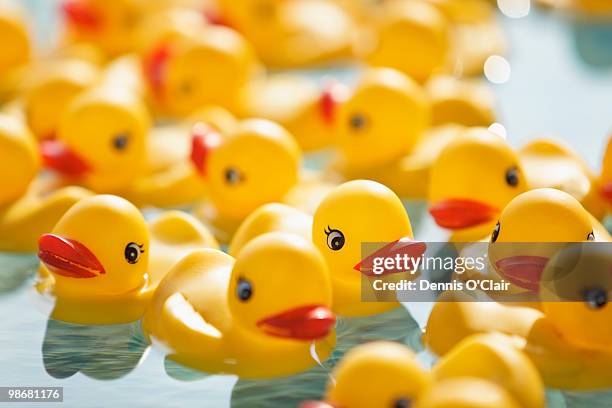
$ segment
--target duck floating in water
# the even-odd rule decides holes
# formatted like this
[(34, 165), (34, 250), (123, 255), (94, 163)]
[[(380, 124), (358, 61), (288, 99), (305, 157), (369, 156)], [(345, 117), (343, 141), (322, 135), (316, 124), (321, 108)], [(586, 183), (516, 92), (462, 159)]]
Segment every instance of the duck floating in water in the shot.
[(147, 225), (143, 217), (136, 207), (120, 197), (109, 195), (98, 195), (81, 200), (67, 211), (50, 233), (42, 235), (39, 240), (40, 275), (41, 279), (37, 286), (39, 292), (53, 296), (55, 301), (52, 317), (59, 320), (82, 324), (115, 324), (133, 321), (141, 317), (155, 289), (164, 276), (177, 261), (192, 250), (207, 247), (218, 248), (217, 243), (209, 232), (194, 218), (184, 213), (176, 211), (165, 213)]
[(255, 238), (244, 247), (236, 259), (217, 250), (197, 250), (182, 259), (161, 282), (144, 317), (143, 327), (148, 336), (171, 350), (170, 358), (184, 365), (207, 372), (233, 373), (245, 378), (263, 378), (287, 375), (305, 370), (317, 363), (311, 353), (316, 353), (321, 360), (326, 359), (335, 345), (335, 317), (331, 310), (331, 287), (328, 270), (321, 255), (311, 243), (294, 235), (279, 233), (268, 233)]

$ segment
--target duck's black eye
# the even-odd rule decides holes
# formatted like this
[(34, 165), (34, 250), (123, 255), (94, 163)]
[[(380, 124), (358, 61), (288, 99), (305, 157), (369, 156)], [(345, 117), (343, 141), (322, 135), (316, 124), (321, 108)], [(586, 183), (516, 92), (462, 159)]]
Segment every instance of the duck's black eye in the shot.
[(592, 232), (590, 232), (587, 236), (587, 241), (595, 241), (595, 238), (593, 230)]
[(117, 134), (112, 141), (113, 147), (117, 150), (122, 151), (126, 149), (129, 143), (129, 134), (125, 132)]
[(500, 231), (500, 223), (498, 222), (495, 227), (492, 233), (491, 238), (491, 242), (494, 243), (497, 241)]
[(243, 180), (243, 176), (242, 175), (237, 169), (231, 168), (227, 168), (224, 173), (224, 177), (226, 182), (231, 185), (233, 185), (237, 184)]
[(242, 301), (246, 301), (251, 297), (253, 293), (253, 289), (252, 285), (248, 280), (241, 278), (240, 278), (237, 285), (236, 290), (236, 294), (238, 298)]
[(512, 167), (507, 171), (505, 176), (506, 182), (508, 185), (514, 187), (518, 185), (519, 181), (518, 170), (516, 167)]
[(412, 404), (411, 405), (411, 400), (407, 398), (401, 398), (396, 400), (395, 400), (392, 406), (392, 408), (410, 408)]
[(594, 287), (588, 289), (584, 291), (584, 300), (591, 309), (600, 309), (606, 306), (608, 302), (608, 295), (605, 289), (600, 287)]
[(364, 129), (367, 124), (367, 120), (365, 116), (361, 114), (354, 114), (350, 116), (349, 120), (349, 124), (352, 129), (358, 131)]
[(128, 263), (133, 264), (137, 263), (141, 255), (144, 251), (142, 246), (137, 244), (133, 242), (131, 242), (125, 247), (124, 254), (125, 258)]
[(338, 251), (338, 250), (342, 249), (345, 243), (345, 237), (341, 231), (334, 229), (332, 229), (328, 228), (325, 232), (327, 236), (327, 244), (330, 249), (334, 251)]

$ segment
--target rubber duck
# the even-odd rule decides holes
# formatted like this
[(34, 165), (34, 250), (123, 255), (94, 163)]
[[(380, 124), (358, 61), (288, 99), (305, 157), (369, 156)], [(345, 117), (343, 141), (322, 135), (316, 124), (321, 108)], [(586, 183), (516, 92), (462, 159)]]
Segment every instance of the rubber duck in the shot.
[(159, 282), (168, 271), (181, 257), (198, 248), (218, 246), (211, 234), (193, 217), (177, 211), (164, 214), (148, 225), (137, 208), (125, 199), (110, 195), (98, 195), (81, 200), (68, 210), (50, 233), (41, 236), (38, 245), (38, 253), (41, 263), (39, 275), (41, 279), (37, 286), (40, 293), (54, 296), (55, 302), (52, 317), (56, 319), (81, 324), (114, 324), (125, 323), (139, 319)]
[(284, 128), (273, 122), (260, 119), (240, 121), (232, 132), (223, 135), (208, 126), (195, 125), (194, 130), (192, 161), (196, 169), (206, 181), (207, 189), (211, 203), (200, 208), (199, 215), (213, 226), (222, 242), (228, 242), (242, 220), (263, 204), (274, 202), (282, 202), (284, 198), (298, 182), (301, 153), (295, 140)]
[(440, 153), (431, 170), (429, 194), (430, 212), (437, 224), (452, 231), (450, 240), (454, 242), (469, 242), (488, 238), (496, 223), (500, 212), (513, 197), (528, 190), (528, 185), (519, 157), (503, 138), (481, 127), (465, 130), (463, 135), (449, 143)]
[(611, 137), (606, 149), (604, 155), (600, 180), (601, 188), (601, 194), (606, 202), (607, 204), (607, 211), (608, 213), (612, 212), (612, 139)]
[(593, 390), (609, 388), (612, 381), (610, 370), (612, 363), (612, 335), (609, 324), (611, 310), (608, 303), (610, 289), (609, 284), (610, 254), (606, 247), (596, 243), (576, 243), (555, 256), (544, 271), (540, 290), (541, 310), (513, 305), (504, 305), (494, 302), (476, 302), (459, 293), (444, 293), (444, 299), (436, 303), (430, 315), (424, 341), (433, 352), (443, 355), (461, 340), (476, 333), (498, 332), (508, 336), (518, 349), (522, 350), (538, 368), (546, 386), (553, 388), (575, 390)]
[(331, 288), (328, 271), (321, 255), (311, 243), (292, 234), (270, 233), (255, 238), (244, 247), (236, 259), (218, 250), (196, 250), (182, 259), (166, 276), (157, 289), (143, 320), (143, 328), (148, 336), (171, 350), (169, 358), (183, 365), (210, 373), (219, 372), (236, 374), (243, 378), (261, 378), (283, 376), (302, 371), (316, 364), (311, 352), (325, 360), (335, 345), (335, 317), (331, 310)]
[(476, 335), (464, 340), (438, 362), (431, 371), (421, 366), (412, 350), (399, 343), (379, 341), (362, 344), (350, 350), (336, 367), (332, 375), (333, 381), (328, 384), (325, 402), (308, 402), (301, 404), (299, 408), (327, 408), (334, 407), (357, 408), (363, 407), (376, 408), (413, 406), (417, 408), (476, 407), (544, 407), (545, 401), (543, 384), (535, 367), (524, 354), (517, 350), (502, 336), (490, 335)]
[(3, 2), (0, 5), (0, 43), (3, 44), (3, 51), (0, 57), (0, 101), (4, 101), (10, 99), (18, 89), (16, 85), (20, 83), (24, 67), (29, 63), (32, 51), (32, 47), (24, 13), (22, 9), (18, 6), (16, 2)]
[(609, 17), (612, 13), (612, 5), (608, 2), (604, 0), (538, 0), (539, 4), (545, 7), (557, 8), (581, 12), (589, 16), (598, 16)]
[[(212, 104), (220, 105), (231, 110), (236, 110), (241, 90), (260, 70), (252, 47), (242, 36), (232, 29), (226, 27), (201, 24), (197, 27), (187, 22), (188, 31), (173, 25), (155, 36), (149, 42), (143, 51), (142, 65), (153, 102), (162, 115), (186, 117), (202, 106)], [(183, 19), (178, 19), (178, 23), (182, 23)]]
[(246, 86), (241, 97), (241, 116), (269, 119), (282, 125), (293, 134), (301, 148), (305, 152), (317, 150), (334, 145), (336, 135), (333, 117), (333, 105), (342, 101), (342, 95), (346, 93), (346, 89), (339, 83), (330, 83), (323, 90), (308, 78), (287, 74), (276, 74), (253, 81)]
[(580, 201), (585, 208), (598, 219), (602, 219), (605, 213), (605, 203), (601, 196), (597, 177), (584, 161), (568, 146), (553, 139), (537, 139), (524, 146), (518, 151), (530, 188), (537, 188), (550, 187), (562, 190), (570, 194)]
[(226, 24), (237, 29), (253, 44), (259, 56), (267, 66), (275, 68), (286, 68), (325, 63), (337, 59), (350, 56), (354, 26), (351, 16), (340, 7), (327, 0), (301, 0), (295, 1), (273, 0), (247, 0), (239, 2), (228, 0), (220, 0), (219, 4), (222, 17)]
[(0, 173), (4, 181), (0, 193), (0, 247), (1, 251), (22, 252), (35, 252), (38, 237), (45, 232), (49, 232), (66, 210), (76, 202), (90, 193), (83, 189), (75, 187), (70, 187), (57, 189), (45, 180), (36, 177), (40, 166), (40, 161), (36, 141), (34, 137), (24, 123), (17, 118), (0, 113)]

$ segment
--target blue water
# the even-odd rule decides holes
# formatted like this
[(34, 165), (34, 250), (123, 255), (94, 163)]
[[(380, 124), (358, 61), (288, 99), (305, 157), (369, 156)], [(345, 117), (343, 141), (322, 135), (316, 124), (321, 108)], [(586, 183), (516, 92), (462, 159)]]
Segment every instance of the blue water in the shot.
[[(0, 386), (64, 386), (64, 403), (44, 406), (91, 406), (246, 407), (279, 407), (294, 406), (302, 400), (320, 397), (328, 380), (330, 369), (345, 350), (358, 343), (382, 338), (400, 341), (415, 349), (424, 363), (429, 364), (434, 359), (421, 347), (421, 331), (431, 304), (407, 304), (408, 311), (401, 309), (371, 318), (340, 320), (338, 331), (338, 350), (321, 366), (292, 377), (265, 381), (243, 381), (233, 376), (204, 374), (187, 369), (165, 359), (161, 351), (148, 349), (138, 323), (97, 327), (73, 325), (47, 319), (50, 307), (40, 300), (31, 287), (37, 263), (34, 256), (0, 255), (0, 372)], [(503, 19), (510, 43), (508, 58), (512, 67), (512, 75), (506, 84), (493, 86), (498, 97), (499, 121), (507, 128), (509, 142), (518, 147), (534, 137), (552, 135), (564, 139), (580, 153), (593, 168), (599, 168), (604, 146), (612, 126), (612, 28), (560, 16), (532, 12), (528, 17), (518, 20)], [(562, 393), (552, 390), (548, 394), (549, 407), (612, 407), (612, 391), (596, 393)], [(56, 23), (50, 12), (54, 2), (47, 0), (23, 0), (33, 10), (32, 15), (42, 51)], [(445, 236), (424, 213), (422, 203), (407, 203), (418, 239), (435, 241)], [(327, 71), (308, 74), (315, 78), (331, 72)], [(354, 77), (350, 72), (338, 71), (346, 78)], [(308, 162), (316, 165), (317, 159)]]

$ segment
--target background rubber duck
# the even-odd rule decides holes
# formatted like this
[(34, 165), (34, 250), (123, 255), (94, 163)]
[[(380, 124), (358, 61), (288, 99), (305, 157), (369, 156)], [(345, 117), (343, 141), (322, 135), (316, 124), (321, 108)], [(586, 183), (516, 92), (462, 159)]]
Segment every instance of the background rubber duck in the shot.
[(162, 281), (143, 320), (143, 327), (148, 336), (170, 348), (170, 358), (184, 365), (208, 372), (234, 373), (243, 378), (262, 378), (286, 375), (304, 370), (316, 363), (309, 350), (316, 348), (317, 355), (323, 360), (328, 356), (335, 343), (335, 317), (331, 310), (331, 287), (325, 263), (317, 249), (309, 242), (294, 235), (271, 233), (256, 237), (243, 248), (237, 259), (216, 250), (197, 250), (183, 258)]
[(610, 213), (612, 212), (612, 139), (611, 137), (604, 154), (600, 180), (601, 188), (601, 194), (604, 198), (607, 204), (607, 212)]
[(295, 1), (275, 0), (246, 0), (238, 2), (230, 0), (220, 0), (219, 5), (223, 21), (243, 34), (254, 46), (259, 56), (266, 65), (275, 68), (283, 68), (317, 64), (339, 59), (350, 55), (354, 25), (350, 16), (341, 8), (327, 0), (299, 0)]
[(356, 347), (348, 352), (335, 369), (333, 375), (334, 381), (329, 383), (326, 394), (326, 402), (309, 402), (301, 404), (299, 408), (326, 408), (339, 406), (349, 408), (369, 407), (374, 408), (414, 406), (418, 408), (469, 407), (544, 407), (545, 403), (543, 384), (535, 367), (521, 352), (513, 348), (511, 344), (500, 336), (490, 335), (477, 335), (464, 340), (445, 356), (429, 371), (420, 364), (411, 350), (401, 344), (390, 342), (371, 342)]
[(0, 193), (0, 249), (4, 251), (25, 252), (31, 252), (35, 251), (38, 238), (41, 234), (49, 232), (67, 209), (80, 199), (91, 194), (85, 190), (74, 187), (62, 188), (55, 190), (55, 186), (45, 180), (36, 178), (40, 165), (40, 160), (36, 140), (24, 123), (17, 118), (2, 114), (0, 118), (0, 175), (4, 181)]
[(2, 2), (0, 5), (0, 42), (3, 46), (2, 54), (0, 57), (0, 102), (10, 99), (16, 91), (20, 82), (23, 69), (30, 61), (32, 51), (32, 47), (28, 29), (26, 25), (26, 20), (23, 12), (16, 2)]
[(181, 257), (197, 248), (218, 246), (210, 234), (191, 216), (178, 212), (164, 214), (148, 226), (137, 208), (122, 198), (110, 195), (98, 195), (81, 200), (69, 209), (59, 221), (51, 233), (42, 235), (39, 240), (39, 257), (41, 261), (39, 290), (43, 295), (47, 293), (56, 298), (52, 318), (82, 324), (107, 324), (124, 323), (136, 320), (141, 316), (155, 288), (164, 275)]
[(437, 160), (432, 167), (429, 192), (430, 212), (439, 226), (452, 230), (451, 241), (458, 242), (467, 242), (488, 238), (496, 223), (500, 212), (512, 198), (528, 189), (528, 185), (518, 156), (503, 138), (485, 129), (475, 128), (467, 130), (461, 137), (455, 139), (441, 151)]

